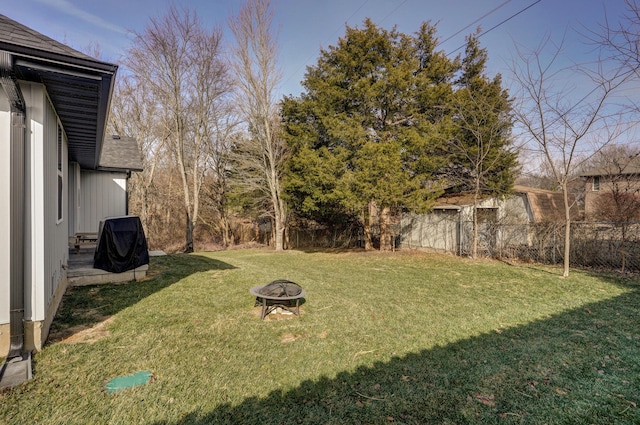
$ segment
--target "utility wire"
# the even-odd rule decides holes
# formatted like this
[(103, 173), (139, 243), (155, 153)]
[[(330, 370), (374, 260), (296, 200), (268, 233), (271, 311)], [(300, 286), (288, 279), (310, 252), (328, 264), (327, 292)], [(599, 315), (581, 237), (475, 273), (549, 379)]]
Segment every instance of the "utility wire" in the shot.
[[(542, 1), (543, 0), (536, 0), (536, 1), (505, 19), (491, 28), (478, 34), (477, 39), (497, 28), (529, 9)], [(454, 53), (463, 48), (466, 47), (466, 43), (447, 54), (449, 56)]]
[[(512, 0), (507, 0), (475, 20), (444, 40), (438, 43), (438, 46), (458, 35), (470, 27), (503, 7)], [(536, 0), (535, 2), (507, 18), (491, 28), (480, 33), (477, 38), (479, 38), (502, 25), (530, 8), (543, 0)], [(409, 0), (404, 0), (383, 18), (379, 22), (380, 24), (396, 12), (401, 7)], [(291, 80), (291, 78), (299, 72), (314, 55), (311, 55), (306, 61), (291, 74), (284, 82), (284, 85)], [(369, 0), (365, 0), (346, 20), (347, 24), (369, 1)], [(338, 28), (328, 37), (327, 41), (331, 40), (340, 30), (342, 28)], [(459, 47), (446, 55), (448, 56), (465, 47), (466, 43)]]
[[(369, 0), (365, 0), (358, 9), (357, 9), (349, 16), (345, 22), (348, 23), (351, 19), (354, 16), (367, 4)], [(341, 27), (337, 29), (336, 29), (332, 35), (328, 37), (327, 42), (331, 41), (336, 34), (343, 28)]]
[(511, 0), (507, 0), (495, 8), (490, 11), (486, 13), (469, 24), (452, 35), (445, 39), (439, 42), (436, 46), (436, 47), (448, 41), (461, 33), (466, 30), (473, 25), (477, 23), (495, 12), (507, 4), (511, 2)]
[(388, 18), (392, 15), (409, 0), (405, 0), (396, 7), (388, 14), (378, 22), (381, 24)]

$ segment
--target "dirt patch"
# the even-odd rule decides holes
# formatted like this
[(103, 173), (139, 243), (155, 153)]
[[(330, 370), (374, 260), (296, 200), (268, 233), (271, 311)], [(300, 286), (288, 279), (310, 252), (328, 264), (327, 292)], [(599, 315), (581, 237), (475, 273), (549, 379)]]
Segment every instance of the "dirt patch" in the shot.
[(286, 333), (288, 334), (283, 334), (280, 339), (281, 344), (282, 343), (287, 343), (295, 341), (298, 339), (305, 337), (305, 335), (303, 334), (296, 334)]
[(91, 327), (83, 325), (74, 326), (52, 333), (49, 337), (49, 341), (68, 344), (85, 343), (92, 344), (103, 338), (108, 336), (111, 333), (105, 329), (109, 324), (113, 322), (113, 317), (109, 317)]
[[(286, 310), (278, 308), (269, 314), (267, 314), (264, 320), (274, 321), (283, 320), (287, 320), (295, 318), (298, 319), (299, 317), (295, 314)], [(261, 317), (262, 310), (260, 306), (254, 308), (252, 312), (254, 316)], [(303, 312), (303, 308), (300, 308), (300, 315), (302, 316)]]

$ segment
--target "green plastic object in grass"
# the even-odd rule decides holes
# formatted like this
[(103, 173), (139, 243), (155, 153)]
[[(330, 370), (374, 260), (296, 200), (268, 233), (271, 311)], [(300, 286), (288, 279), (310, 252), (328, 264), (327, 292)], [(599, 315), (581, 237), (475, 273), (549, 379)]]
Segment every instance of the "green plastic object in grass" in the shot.
[(141, 371), (134, 374), (117, 377), (111, 380), (106, 384), (106, 388), (108, 393), (113, 393), (125, 389), (136, 386), (143, 385), (147, 383), (151, 380), (152, 375), (151, 371)]

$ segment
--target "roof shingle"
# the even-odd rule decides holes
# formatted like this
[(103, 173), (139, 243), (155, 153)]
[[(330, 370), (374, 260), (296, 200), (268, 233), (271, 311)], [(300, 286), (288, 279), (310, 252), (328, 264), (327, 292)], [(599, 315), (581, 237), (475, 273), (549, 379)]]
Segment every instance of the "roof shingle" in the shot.
[(92, 61), (96, 61), (95, 59), (70, 47), (63, 44), (23, 25), (1, 14), (0, 15), (0, 45), (3, 43), (14, 46), (17, 51), (26, 48), (38, 50), (44, 53), (54, 53), (65, 56)]
[(100, 61), (35, 31), (3, 15), (0, 15), (0, 50), (9, 54), (11, 58), (11, 72), (16, 79), (35, 82), (44, 85), (67, 135), (70, 160), (77, 161), (83, 169), (97, 169), (105, 130), (107, 115), (118, 65)]
[(143, 171), (143, 166), (141, 153), (136, 140), (130, 137), (109, 136), (104, 138), (102, 153), (100, 160), (99, 169), (108, 170), (116, 170)]

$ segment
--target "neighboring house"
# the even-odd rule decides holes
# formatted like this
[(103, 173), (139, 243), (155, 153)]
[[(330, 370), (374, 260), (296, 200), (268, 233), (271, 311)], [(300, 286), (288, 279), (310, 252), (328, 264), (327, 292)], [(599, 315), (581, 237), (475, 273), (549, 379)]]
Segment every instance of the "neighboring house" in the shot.
[[(617, 214), (611, 211), (610, 214), (598, 214), (602, 208), (602, 205), (598, 205), (598, 199), (605, 194), (610, 197), (614, 194), (620, 198), (627, 196), (637, 198), (640, 193), (640, 164), (636, 161), (621, 165), (606, 167), (598, 167), (581, 174), (585, 182), (584, 191), (585, 197), (584, 201), (585, 215), (588, 219), (600, 215), (609, 215), (613, 216), (610, 220), (614, 221), (621, 220), (625, 221), (631, 219), (635, 221), (637, 218), (633, 212), (637, 210), (640, 203), (637, 199), (617, 199), (623, 204), (619, 207), (630, 207), (634, 210), (626, 214), (622, 211)], [(619, 214), (622, 217), (616, 219)]]
[(98, 221), (106, 216), (126, 214), (126, 182), (130, 171), (141, 168), (133, 153), (135, 141), (105, 137), (105, 126), (117, 69), (116, 65), (96, 60), (32, 30), (0, 14), (0, 196), (7, 201), (0, 204), (0, 356), (16, 356), (42, 347), (67, 284), (67, 269), (69, 257), (68, 237), (80, 231), (97, 231)]
[[(490, 197), (484, 198), (478, 202), (479, 244), (489, 248), (497, 246), (498, 240), (512, 244), (530, 244), (530, 233), (526, 225), (536, 223), (559, 222), (564, 219), (564, 206), (562, 193), (521, 186), (515, 186), (512, 194), (504, 198)], [(447, 195), (438, 199), (431, 213), (418, 215), (414, 214), (402, 216), (400, 242), (402, 247), (419, 248), (427, 248), (462, 254), (469, 252), (473, 228), (473, 195)]]

